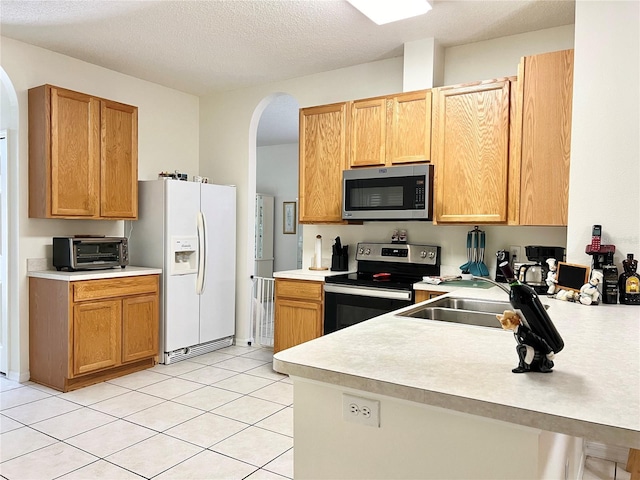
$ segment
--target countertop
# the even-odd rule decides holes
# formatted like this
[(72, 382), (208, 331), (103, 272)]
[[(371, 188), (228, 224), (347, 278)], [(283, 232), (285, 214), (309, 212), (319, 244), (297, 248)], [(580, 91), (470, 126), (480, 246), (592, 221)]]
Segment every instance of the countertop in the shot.
[(273, 274), (274, 278), (282, 278), (298, 280), (318, 281), (323, 282), (326, 277), (350, 273), (355, 273), (355, 270), (351, 271), (312, 270), (306, 269), (300, 269), (294, 270), (276, 272)]
[[(517, 365), (516, 343), (511, 333), (503, 330), (397, 316), (398, 312), (410, 310), (413, 306), (386, 314), (280, 352), (274, 355), (274, 369), (287, 374), (514, 423), (589, 439), (612, 445), (640, 448), (640, 306), (606, 305), (589, 306), (542, 297), (542, 302), (551, 305), (548, 313), (565, 342), (565, 348), (556, 355), (554, 372), (515, 374), (510, 371)], [(457, 289), (447, 295), (502, 300), (506, 300), (506, 294), (496, 287), (487, 290), (468, 288)]]
[(91, 270), (70, 272), (53, 270), (47, 270), (29, 271), (27, 274), (28, 277), (32, 277), (56, 280), (69, 281), (69, 282), (76, 281), (115, 278), (133, 276), (159, 274), (163, 273), (161, 268), (154, 268), (131, 266), (125, 268), (114, 268), (102, 270)]

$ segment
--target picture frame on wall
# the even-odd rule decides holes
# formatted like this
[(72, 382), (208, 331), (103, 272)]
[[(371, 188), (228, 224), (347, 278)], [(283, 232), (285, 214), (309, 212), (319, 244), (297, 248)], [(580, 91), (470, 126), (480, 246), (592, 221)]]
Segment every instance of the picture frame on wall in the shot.
[(290, 202), (283, 202), (283, 234), (296, 234), (297, 221), (296, 206), (296, 201)]

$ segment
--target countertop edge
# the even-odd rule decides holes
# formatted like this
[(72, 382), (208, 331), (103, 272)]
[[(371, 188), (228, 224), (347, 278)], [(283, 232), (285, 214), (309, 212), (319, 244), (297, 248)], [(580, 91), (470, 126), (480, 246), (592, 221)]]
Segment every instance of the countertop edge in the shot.
[(540, 412), (434, 391), (401, 385), (392, 383), (279, 360), (274, 355), (273, 368), (276, 372), (338, 386), (345, 387), (432, 406), (506, 422), (532, 428), (555, 432), (600, 442), (610, 445), (617, 445), (625, 447), (640, 448), (640, 432), (629, 429), (607, 425)]
[(162, 268), (143, 267), (129, 266), (124, 269), (96, 270), (92, 270), (69, 272), (53, 270), (36, 270), (27, 272), (27, 277), (38, 278), (71, 282), (78, 281), (117, 278), (121, 278), (133, 276), (154, 275), (162, 274)]

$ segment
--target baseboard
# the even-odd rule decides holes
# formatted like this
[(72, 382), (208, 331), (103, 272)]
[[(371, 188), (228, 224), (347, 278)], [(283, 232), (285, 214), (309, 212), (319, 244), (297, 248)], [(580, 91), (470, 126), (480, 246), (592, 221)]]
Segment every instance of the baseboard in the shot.
[(239, 338), (235, 337), (234, 345), (241, 346), (245, 346), (254, 345), (255, 343), (254, 338), (250, 337), (251, 338)]
[(602, 459), (626, 465), (629, 452), (629, 448), (617, 446), (607, 445), (595, 442), (585, 442), (585, 455), (588, 456)]

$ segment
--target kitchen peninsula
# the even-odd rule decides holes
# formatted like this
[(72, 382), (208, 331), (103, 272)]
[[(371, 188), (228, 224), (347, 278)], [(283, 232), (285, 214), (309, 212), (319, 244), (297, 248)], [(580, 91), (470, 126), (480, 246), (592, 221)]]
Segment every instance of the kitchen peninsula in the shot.
[[(294, 385), (295, 478), (581, 478), (582, 439), (629, 447), (640, 448), (640, 311), (635, 307), (619, 305), (588, 306), (544, 298), (542, 302), (550, 305), (549, 314), (565, 342), (565, 349), (556, 356), (553, 374), (530, 373), (518, 375), (510, 372), (517, 363), (514, 336), (499, 328), (479, 327), (397, 316), (398, 310), (275, 354), (274, 368), (293, 377)], [(379, 429), (343, 420), (344, 393), (380, 402)], [(457, 289), (447, 295), (505, 300), (505, 293), (496, 287), (486, 290)]]

